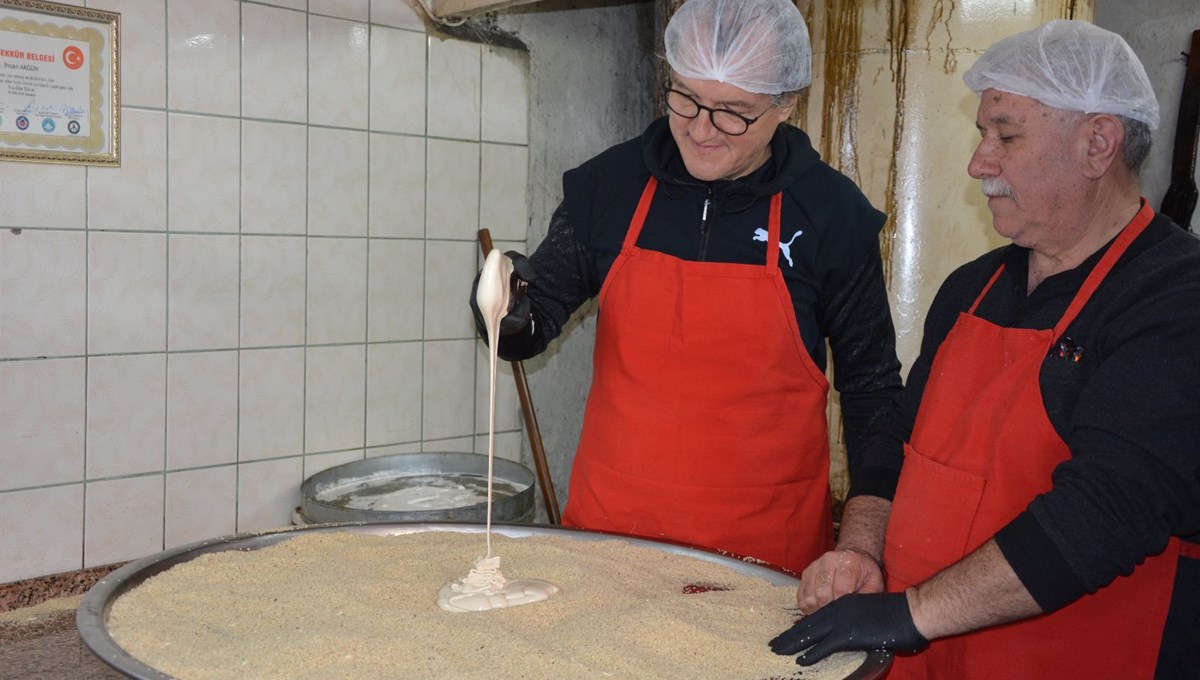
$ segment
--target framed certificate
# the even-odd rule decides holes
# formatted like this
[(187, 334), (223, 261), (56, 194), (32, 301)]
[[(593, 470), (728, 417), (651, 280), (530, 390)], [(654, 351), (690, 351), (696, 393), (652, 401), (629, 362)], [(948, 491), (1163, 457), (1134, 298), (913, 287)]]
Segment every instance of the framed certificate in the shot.
[(0, 0), (0, 160), (107, 165), (120, 164), (118, 13), (36, 0)]

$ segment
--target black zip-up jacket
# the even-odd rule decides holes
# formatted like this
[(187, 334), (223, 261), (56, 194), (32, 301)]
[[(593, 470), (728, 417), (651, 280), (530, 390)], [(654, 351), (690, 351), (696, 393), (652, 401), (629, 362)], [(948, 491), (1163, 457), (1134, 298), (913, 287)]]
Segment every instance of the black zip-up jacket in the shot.
[(505, 360), (524, 360), (544, 350), (578, 306), (598, 294), (622, 244), (643, 189), (652, 174), (660, 181), (637, 246), (687, 260), (755, 264), (766, 263), (766, 244), (755, 231), (767, 227), (770, 196), (783, 193), (779, 261), (804, 343), (818, 368), (825, 369), (827, 339), (836, 367), (834, 385), (840, 391), (851, 475), (872, 422), (884, 414), (901, 384), (893, 327), (882, 274), (878, 237), (886, 216), (872, 207), (852, 181), (821, 161), (804, 131), (782, 124), (771, 141), (771, 158), (751, 175), (731, 181), (701, 182), (688, 175), (665, 118), (653, 122), (642, 136), (616, 146), (563, 175), (564, 198), (554, 215), (546, 238), (529, 258), (538, 278), (528, 289), (534, 321), (522, 333), (502, 337), (498, 351)]

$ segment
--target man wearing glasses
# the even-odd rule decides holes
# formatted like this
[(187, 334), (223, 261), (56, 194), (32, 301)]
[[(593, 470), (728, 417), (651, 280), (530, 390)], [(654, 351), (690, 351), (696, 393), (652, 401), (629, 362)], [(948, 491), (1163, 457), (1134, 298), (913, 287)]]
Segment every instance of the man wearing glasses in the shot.
[(883, 413), (901, 384), (877, 238), (885, 220), (850, 180), (822, 162), (804, 132), (785, 123), (811, 79), (811, 49), (803, 17), (789, 0), (689, 0), (671, 19), (664, 39), (672, 76), (665, 92), (669, 115), (652, 123), (642, 136), (612, 148), (564, 175), (564, 198), (554, 215), (546, 239), (528, 259), (512, 252), (517, 274), (528, 286), (502, 323), (499, 356), (520, 361), (543, 351), (582, 302), (600, 296), (593, 376), (563, 519), (569, 525), (681, 542), (760, 560), (799, 572), (832, 545), (827, 416), (826, 340), (836, 364), (852, 476), (870, 424)]

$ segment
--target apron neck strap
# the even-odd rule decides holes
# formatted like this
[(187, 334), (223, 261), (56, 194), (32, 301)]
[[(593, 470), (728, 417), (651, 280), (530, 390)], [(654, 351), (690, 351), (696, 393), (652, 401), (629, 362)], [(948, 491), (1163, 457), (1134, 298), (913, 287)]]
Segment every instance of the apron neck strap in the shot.
[(779, 270), (779, 250), (781, 227), (782, 192), (771, 195), (768, 231), (768, 238), (766, 250), (766, 265), (768, 274), (772, 276)]
[(1054, 341), (1058, 340), (1086, 303), (1129, 246), (1146, 228), (1155, 214), (1149, 203), (1143, 200), (1141, 208), (1131, 221), (1116, 238), (1089, 275), (1062, 317), (1054, 328)]
[[(1121, 232), (1090, 273), (1064, 313), (1053, 329), (1053, 340), (1057, 341), (1074, 320), (1118, 260), (1125, 253), (1129, 246), (1145, 229), (1153, 218), (1155, 213), (1148, 203), (1143, 199), (1141, 208), (1132, 220)], [(973, 315), (981, 302), (1005, 268), (1002, 262), (966, 313)]]
[[(779, 249), (781, 225), (782, 191), (771, 196), (768, 231), (766, 266), (769, 273), (773, 275), (778, 269), (778, 256), (775, 252)], [(644, 188), (623, 243), (623, 250), (629, 250), (634, 248), (644, 224), (657, 187), (657, 179), (651, 175)]]
[(969, 309), (967, 313), (973, 315), (982, 300), (986, 295), (1005, 268), (1005, 264), (1001, 263), (986, 284)]
[(651, 175), (645, 186), (623, 243), (623, 250), (629, 250), (634, 248), (645, 221), (657, 186), (657, 179)]

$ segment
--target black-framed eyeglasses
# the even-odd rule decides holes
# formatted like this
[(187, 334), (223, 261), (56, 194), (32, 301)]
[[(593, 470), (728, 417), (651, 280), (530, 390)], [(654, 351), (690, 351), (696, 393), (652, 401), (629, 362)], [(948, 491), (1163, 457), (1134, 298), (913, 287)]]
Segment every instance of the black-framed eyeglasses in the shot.
[(668, 85), (664, 85), (664, 91), (666, 99), (666, 105), (671, 112), (688, 119), (694, 119), (703, 111), (707, 111), (712, 125), (718, 130), (728, 135), (737, 136), (745, 134), (751, 125), (759, 120), (771, 107), (755, 117), (748, 117), (727, 109), (706, 107), (691, 96), (672, 88)]

